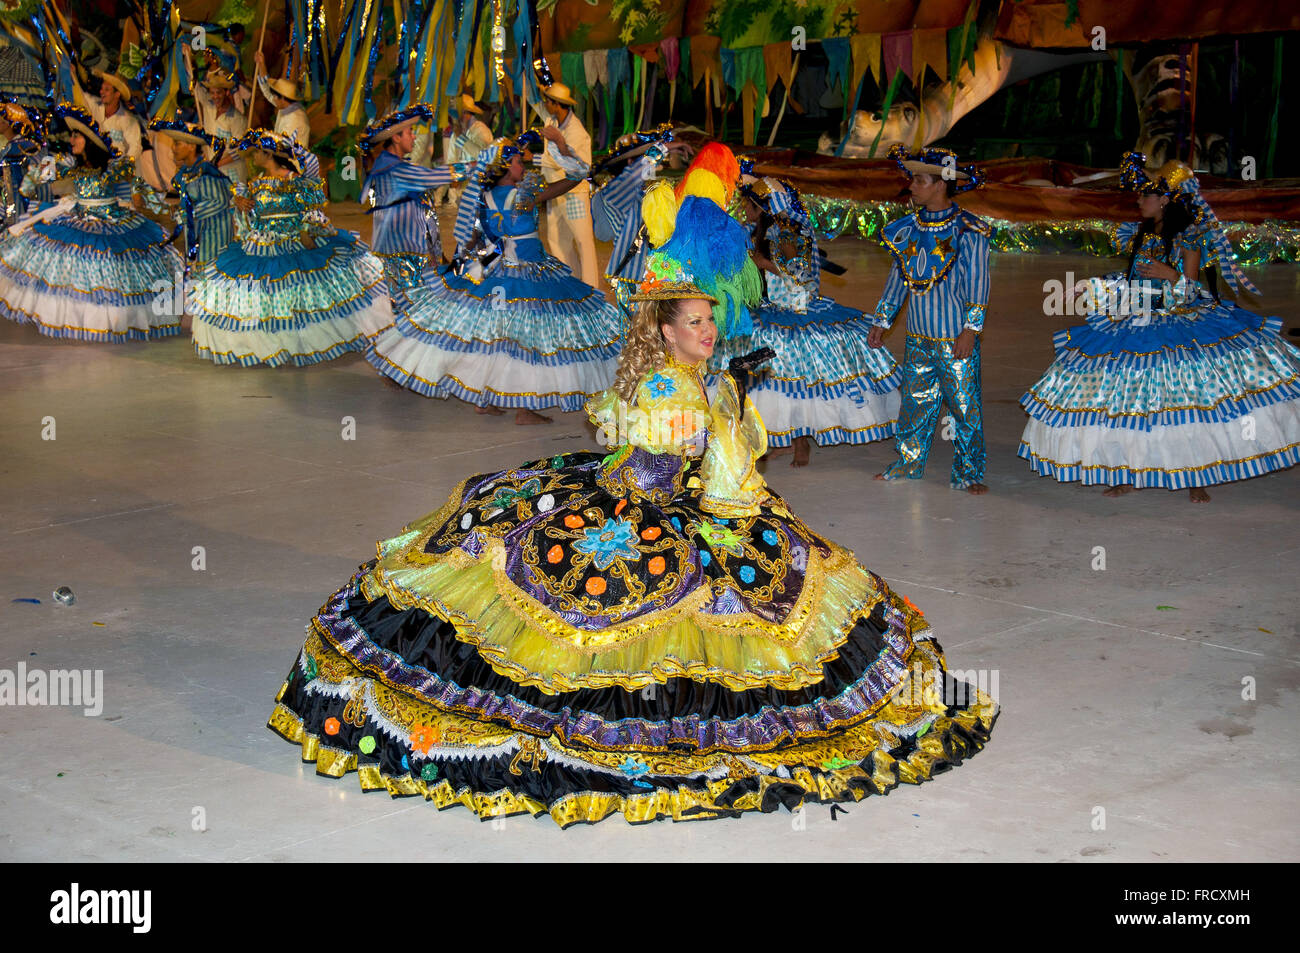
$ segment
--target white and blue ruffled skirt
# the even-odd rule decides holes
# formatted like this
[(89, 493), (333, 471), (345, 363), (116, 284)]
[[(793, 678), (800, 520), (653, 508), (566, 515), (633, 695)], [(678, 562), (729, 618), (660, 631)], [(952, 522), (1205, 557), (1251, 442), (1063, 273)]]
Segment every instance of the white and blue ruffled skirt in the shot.
[(179, 333), (183, 301), (180, 292), (184, 263), (161, 226), (132, 211), (113, 205), (90, 209), (77, 207), (37, 222), (17, 235), (6, 235), (0, 243), (0, 313), (14, 321), (33, 324), (41, 334), (78, 340), (118, 342), (155, 339)]
[(248, 236), (224, 249), (192, 285), (188, 298), (193, 320), (194, 347), (198, 355), (220, 364), (307, 365), (330, 360), (350, 351), (365, 351), (373, 338), (392, 326), (393, 318), (382, 263), (352, 231), (322, 231), (314, 235), (314, 247), (306, 248), (298, 238)]
[(494, 259), (477, 282), (447, 269), (427, 269), (420, 285), (398, 293), (396, 325), (377, 339), (367, 358), (381, 374), (425, 396), (443, 398), (452, 396), (479, 406), (493, 405), (510, 408), (580, 410), (588, 397), (607, 388), (613, 379), (622, 337), (621, 314), (595, 289), (580, 280), (559, 260), (541, 253), (537, 243), (535, 260)]
[(770, 447), (787, 447), (798, 437), (813, 437), (819, 445), (862, 444), (893, 436), (899, 414), (901, 369), (886, 348), (871, 349), (866, 342), (871, 326), (867, 317), (826, 297), (811, 297), (806, 314), (768, 302), (752, 311), (753, 333), (720, 341), (711, 364), (715, 371), (725, 370), (730, 359), (763, 347), (771, 347), (777, 355), (756, 374), (748, 392), (768, 431)]
[(1260, 316), (1242, 308), (1204, 298), (1195, 306), (1116, 318), (1090, 313), (1086, 325), (1063, 329), (1054, 336), (1057, 359), (1020, 401), (1030, 416), (1018, 452), (1038, 473), (1066, 482), (1174, 489), (1206, 486), (1265, 474), (1300, 463), (1300, 352), (1279, 336), (1281, 318)]

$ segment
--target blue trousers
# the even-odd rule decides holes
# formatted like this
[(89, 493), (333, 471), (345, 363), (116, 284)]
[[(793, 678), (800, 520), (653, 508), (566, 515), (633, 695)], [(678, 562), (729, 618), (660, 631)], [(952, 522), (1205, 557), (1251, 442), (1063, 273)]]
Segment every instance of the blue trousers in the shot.
[(955, 340), (933, 340), (909, 335), (906, 340), (901, 386), (901, 404), (896, 434), (896, 448), (899, 459), (885, 471), (885, 479), (922, 478), (942, 406), (946, 404), (953, 419), (952, 434), (954, 453), (950, 484), (953, 488), (963, 489), (984, 480), (986, 455), (982, 421), (980, 343), (978, 336), (969, 358), (959, 359), (953, 355)]

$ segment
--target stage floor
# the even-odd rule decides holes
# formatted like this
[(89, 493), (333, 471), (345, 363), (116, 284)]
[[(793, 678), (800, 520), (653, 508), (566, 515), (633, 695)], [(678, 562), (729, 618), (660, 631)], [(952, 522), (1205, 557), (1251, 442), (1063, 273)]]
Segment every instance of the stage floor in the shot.
[[(718, 821), (631, 827), (620, 818), (562, 832), (547, 816), (484, 824), (466, 810), (360, 792), (356, 777), (322, 779), (264, 725), (312, 614), (386, 535), (439, 506), (461, 477), (595, 443), (578, 414), (534, 429), (386, 387), (358, 355), (308, 369), (220, 368), (195, 358), (188, 338), (121, 346), (67, 343), (0, 321), (0, 430), (7, 453), (0, 467), (0, 669), (103, 669), (103, 713), (91, 718), (75, 707), (0, 707), (0, 858), (7, 860), (759, 860), (1300, 861), (1294, 806), (1300, 733), (1300, 627), (1294, 601), (1300, 558), (1296, 470), (1211, 489), (1211, 504), (1191, 505), (1185, 492), (1145, 491), (1119, 499), (1037, 477), (1014, 454), (1025, 419), (1016, 400), (1050, 361), (1052, 331), (1077, 319), (1043, 316), (1044, 281), (1097, 273), (1105, 264), (1090, 257), (995, 255), (983, 368), (991, 493), (979, 498), (948, 490), (949, 447), (938, 442), (925, 481), (883, 485), (869, 478), (891, 459), (891, 443), (817, 449), (807, 470), (775, 460), (765, 476), (809, 524), (845, 545), (927, 613), (954, 669), (996, 671), (1003, 710), (987, 749), (949, 774), (850, 806), (835, 819), (826, 805)], [(844, 303), (870, 309), (884, 283), (886, 258), (864, 242), (841, 238), (828, 250), (851, 271), (825, 288)], [(1252, 271), (1269, 311), (1300, 325), (1300, 267), (1278, 264)], [(65, 584), (76, 593), (70, 608), (52, 602), (50, 591)], [(342, 440), (343, 418), (355, 419), (355, 440)], [(56, 440), (42, 440), (46, 418), (54, 418)], [(888, 343), (901, 356), (901, 330)]]

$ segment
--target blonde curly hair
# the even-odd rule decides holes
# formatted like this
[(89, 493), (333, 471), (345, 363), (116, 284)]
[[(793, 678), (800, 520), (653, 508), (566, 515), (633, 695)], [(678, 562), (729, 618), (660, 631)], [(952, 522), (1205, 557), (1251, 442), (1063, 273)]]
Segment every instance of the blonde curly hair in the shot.
[(667, 363), (668, 347), (662, 332), (664, 326), (673, 323), (684, 310), (688, 298), (661, 298), (638, 303), (621, 352), (614, 380), (614, 390), (622, 400), (631, 403), (635, 398), (637, 387), (643, 377), (664, 367)]

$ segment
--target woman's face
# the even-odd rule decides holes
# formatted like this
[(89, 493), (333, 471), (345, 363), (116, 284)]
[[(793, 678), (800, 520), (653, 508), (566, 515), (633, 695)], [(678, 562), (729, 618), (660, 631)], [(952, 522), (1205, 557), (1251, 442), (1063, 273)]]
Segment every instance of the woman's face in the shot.
[(752, 225), (757, 224), (760, 218), (761, 211), (754, 202), (747, 198), (745, 198), (743, 205), (746, 223)]
[(71, 150), (74, 155), (84, 155), (86, 140), (84, 135), (78, 132), (73, 132), (70, 138)]
[(1157, 219), (1162, 218), (1164, 207), (1168, 201), (1167, 197), (1151, 194), (1141, 194), (1138, 199), (1138, 206), (1141, 214), (1144, 218)]
[(706, 360), (712, 355), (717, 337), (717, 330), (709, 302), (701, 299), (690, 299), (685, 301), (681, 309), (673, 320), (661, 328), (664, 338), (674, 358), (682, 363), (693, 364)]
[(272, 170), (274, 166), (274, 162), (270, 153), (261, 149), (254, 149), (252, 155), (253, 164), (256, 168), (268, 171)]

